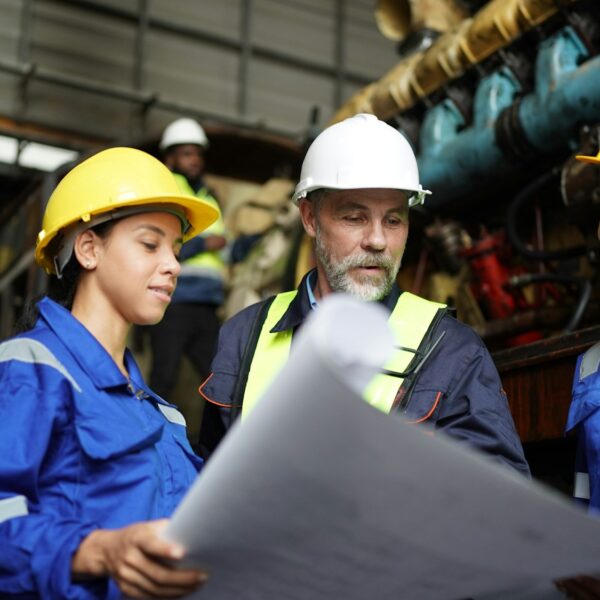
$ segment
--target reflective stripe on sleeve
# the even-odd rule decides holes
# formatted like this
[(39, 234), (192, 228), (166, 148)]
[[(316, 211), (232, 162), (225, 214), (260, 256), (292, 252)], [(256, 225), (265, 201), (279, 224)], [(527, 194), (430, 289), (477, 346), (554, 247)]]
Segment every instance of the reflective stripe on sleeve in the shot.
[(580, 366), (579, 379), (580, 381), (597, 372), (600, 365), (600, 343), (597, 343), (586, 351), (582, 359)]
[(590, 500), (589, 474), (584, 472), (576, 472), (575, 475), (573, 497), (584, 500)]
[(25, 496), (21, 495), (18, 495), (1, 500), (0, 501), (0, 522), (17, 517), (29, 515), (29, 513)]
[(48, 366), (55, 369), (68, 380), (77, 391), (81, 393), (81, 389), (77, 383), (64, 366), (52, 353), (45, 345), (35, 340), (27, 338), (16, 338), (0, 344), (0, 363), (13, 360), (33, 364), (40, 364)]

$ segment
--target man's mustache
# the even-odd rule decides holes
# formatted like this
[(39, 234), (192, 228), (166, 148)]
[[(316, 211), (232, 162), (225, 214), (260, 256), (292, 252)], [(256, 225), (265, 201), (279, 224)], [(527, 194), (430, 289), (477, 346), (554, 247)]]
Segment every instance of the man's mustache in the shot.
[(346, 268), (360, 268), (377, 267), (386, 269), (389, 273), (395, 266), (394, 260), (389, 257), (381, 255), (360, 255), (356, 256), (352, 256), (346, 257), (343, 261), (343, 266)]

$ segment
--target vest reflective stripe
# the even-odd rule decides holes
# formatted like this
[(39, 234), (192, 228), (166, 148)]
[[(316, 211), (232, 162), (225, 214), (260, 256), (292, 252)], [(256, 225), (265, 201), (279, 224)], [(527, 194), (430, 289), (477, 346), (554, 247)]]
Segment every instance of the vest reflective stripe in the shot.
[(65, 367), (52, 353), (45, 345), (35, 340), (27, 338), (16, 338), (0, 344), (0, 363), (13, 360), (28, 363), (45, 365), (55, 369), (70, 382), (74, 389), (81, 393), (81, 388), (70, 374)]
[(185, 260), (182, 264), (183, 266), (206, 270), (211, 270), (218, 274), (224, 271), (225, 265), (219, 251), (206, 251), (195, 255)]
[[(425, 336), (438, 310), (445, 307), (445, 305), (429, 301), (404, 291), (400, 297), (388, 321), (396, 341), (396, 345), (416, 350)], [(402, 384), (403, 378), (380, 374), (375, 377), (367, 387), (364, 393), (366, 401), (383, 412), (389, 413), (391, 409), (399, 388)], [(391, 371), (404, 372), (415, 355), (411, 352), (397, 350), (384, 368)]]
[[(290, 351), (292, 336), (292, 330), (271, 334), (271, 330), (281, 318), (298, 292), (293, 291), (277, 295), (270, 307), (261, 331), (249, 372), (242, 407), (242, 419), (253, 408), (262, 393), (286, 362)], [(397, 345), (417, 350), (436, 315), (445, 305), (429, 301), (404, 291), (400, 297), (388, 321), (395, 336)], [(389, 413), (403, 380), (402, 378), (381, 374), (375, 377), (365, 391), (364, 398), (370, 404), (385, 413)], [(414, 356), (412, 352), (398, 350), (383, 368), (399, 372), (405, 371)]]
[(205, 266), (198, 266), (191, 264), (186, 261), (186, 262), (181, 265), (180, 276), (187, 276), (207, 278), (212, 278), (218, 280), (222, 280), (222, 275), (219, 270)]
[[(187, 259), (183, 262), (183, 266), (197, 267), (206, 271), (210, 270), (221, 278), (223, 277), (225, 270), (225, 263), (221, 255), (220, 251), (206, 251), (195, 255)], [(182, 175), (174, 173), (174, 176), (182, 192), (196, 197), (216, 207), (220, 212), (220, 207), (216, 201), (205, 188), (201, 188), (198, 192), (194, 192), (186, 178)], [(200, 234), (203, 237), (210, 235), (225, 235), (225, 225), (221, 214), (219, 211), (219, 218), (209, 227)]]
[(246, 384), (242, 408), (242, 418), (244, 418), (253, 407), (260, 396), (287, 361), (291, 345), (292, 331), (288, 330), (271, 334), (271, 330), (281, 318), (298, 292), (295, 290), (277, 295), (270, 306), (255, 349)]

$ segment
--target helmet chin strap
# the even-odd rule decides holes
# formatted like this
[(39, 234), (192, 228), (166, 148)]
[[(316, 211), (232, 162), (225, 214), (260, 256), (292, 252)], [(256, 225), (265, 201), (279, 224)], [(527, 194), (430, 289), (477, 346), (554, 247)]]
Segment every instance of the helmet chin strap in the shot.
[(84, 231), (106, 222), (131, 216), (142, 213), (153, 212), (164, 212), (175, 215), (181, 222), (183, 235), (190, 226), (190, 224), (184, 212), (176, 207), (163, 204), (157, 204), (155, 205), (148, 205), (132, 206), (103, 213), (94, 217), (88, 222), (81, 221), (72, 225), (66, 229), (60, 239), (57, 251), (53, 259), (57, 278), (61, 280), (63, 270), (71, 258), (77, 236)]

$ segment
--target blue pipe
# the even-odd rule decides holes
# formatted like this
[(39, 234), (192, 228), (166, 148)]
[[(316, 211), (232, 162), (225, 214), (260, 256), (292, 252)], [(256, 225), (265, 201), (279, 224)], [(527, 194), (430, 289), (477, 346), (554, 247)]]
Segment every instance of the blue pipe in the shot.
[(535, 93), (525, 97), (519, 107), (519, 119), (530, 143), (544, 154), (568, 148), (575, 149), (568, 143), (576, 140), (576, 129), (581, 123), (600, 121), (600, 56), (579, 66), (588, 53), (578, 37), (569, 27), (543, 45), (536, 64), (536, 86)]
[(426, 199), (426, 208), (436, 208), (458, 197), (476, 192), (485, 193), (485, 188), (500, 177), (515, 171), (514, 159), (505, 155), (498, 144), (496, 136), (496, 125), (501, 114), (505, 109), (516, 108), (521, 132), (534, 152), (545, 154), (572, 148), (578, 137), (580, 124), (600, 121), (600, 56), (581, 64), (587, 56), (585, 48), (573, 30), (568, 26), (542, 44), (536, 61), (535, 76), (536, 88), (532, 93), (522, 98), (519, 104), (513, 106), (521, 89), (519, 84), (508, 68), (504, 67), (482, 80), (475, 94), (472, 125), (465, 129), (462, 116), (452, 101), (447, 99), (427, 112), (420, 134), (421, 153), (417, 157), (423, 186), (434, 194)]

